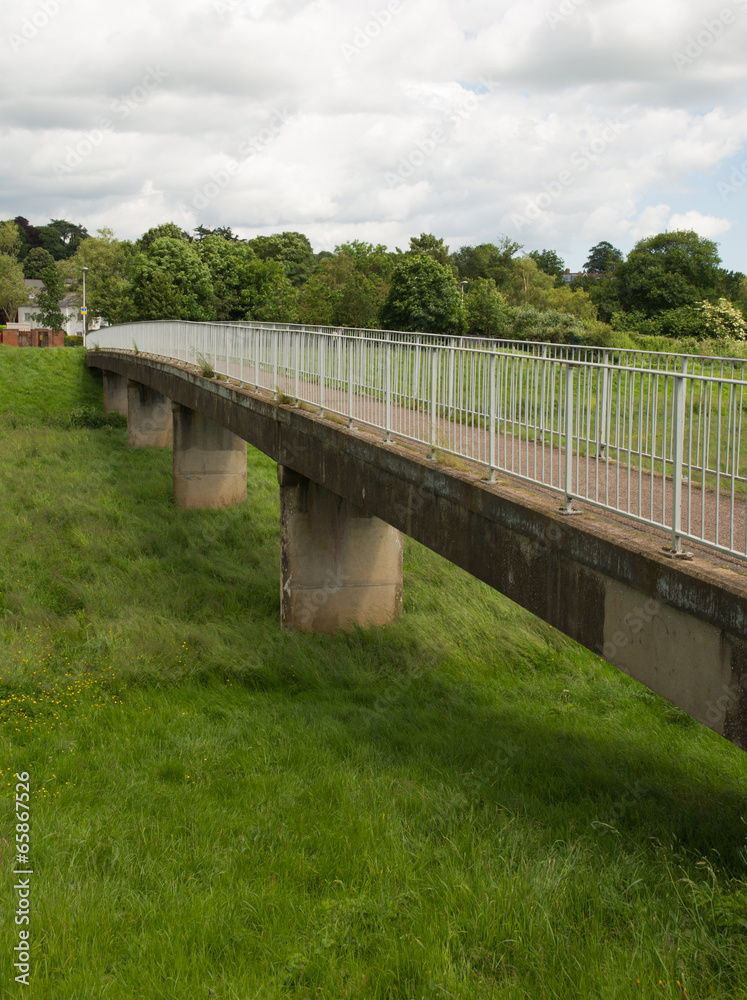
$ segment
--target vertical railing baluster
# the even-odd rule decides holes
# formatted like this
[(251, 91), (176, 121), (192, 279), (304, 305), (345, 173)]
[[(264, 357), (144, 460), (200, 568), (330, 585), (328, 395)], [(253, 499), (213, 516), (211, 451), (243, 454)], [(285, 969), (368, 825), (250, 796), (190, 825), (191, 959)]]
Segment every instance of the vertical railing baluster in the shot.
[(673, 468), (672, 513), (672, 541), (671, 550), (674, 555), (681, 551), (681, 537), (682, 477), (684, 445), (685, 412), (687, 381), (686, 383), (687, 357), (682, 357), (681, 362), (682, 374), (674, 377), (673, 424)]

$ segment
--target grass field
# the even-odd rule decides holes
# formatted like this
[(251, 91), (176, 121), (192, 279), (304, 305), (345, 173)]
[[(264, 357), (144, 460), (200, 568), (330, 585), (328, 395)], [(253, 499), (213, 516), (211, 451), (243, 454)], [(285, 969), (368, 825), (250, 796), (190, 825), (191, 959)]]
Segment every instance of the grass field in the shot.
[[(53, 1000), (242, 1000), (288, 998), (538, 998), (747, 998), (747, 755), (450, 564), (410, 541), (405, 552), (405, 615), (397, 626), (325, 636), (299, 636), (279, 630), (279, 506), (274, 464), (250, 448), (248, 501), (231, 510), (196, 512), (172, 508), (170, 451), (128, 450), (122, 425), (93, 426), (102, 391), (77, 350), (0, 350), (0, 789), (0, 858), (4, 903), (0, 917), (0, 996)], [(15, 773), (30, 774), (30, 986), (15, 983)]]

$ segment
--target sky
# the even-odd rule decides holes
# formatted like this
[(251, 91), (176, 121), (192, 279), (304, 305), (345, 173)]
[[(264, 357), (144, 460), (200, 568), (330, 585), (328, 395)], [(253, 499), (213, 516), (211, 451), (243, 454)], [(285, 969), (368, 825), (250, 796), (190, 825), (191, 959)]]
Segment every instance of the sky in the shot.
[(0, 219), (22, 215), (38, 226), (57, 217), (132, 239), (161, 222), (174, 221), (184, 228), (229, 226), (243, 238), (285, 230), (304, 232), (317, 252), (354, 239), (406, 249), (410, 237), (426, 232), (442, 237), (451, 248), (511, 238), (528, 250), (554, 249), (572, 270), (581, 270), (591, 247), (603, 239), (627, 253), (639, 239), (665, 230), (690, 229), (718, 242), (724, 267), (747, 272), (743, 234), (747, 207), (747, 0), (516, 0), (131, 0), (121, 5), (92, 0), (2, 0), (0, 21), (3, 52), (0, 91)]

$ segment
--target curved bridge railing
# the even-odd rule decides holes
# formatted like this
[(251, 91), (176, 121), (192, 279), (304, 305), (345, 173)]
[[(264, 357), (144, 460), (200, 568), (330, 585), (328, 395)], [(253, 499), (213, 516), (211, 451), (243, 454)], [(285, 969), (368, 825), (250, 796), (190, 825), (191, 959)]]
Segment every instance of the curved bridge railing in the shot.
[(745, 406), (745, 361), (532, 342), (513, 342), (398, 332), (262, 323), (199, 323), (183, 321), (153, 321), (103, 328), (88, 335), (101, 348), (147, 353), (270, 393), (278, 398), (381, 431), (384, 440), (411, 441), (484, 467), (490, 482), (503, 473), (540, 485), (559, 494), (565, 511), (572, 514), (574, 501), (581, 501), (671, 533), (670, 552), (681, 555), (684, 540), (747, 559), (747, 443), (743, 429)]

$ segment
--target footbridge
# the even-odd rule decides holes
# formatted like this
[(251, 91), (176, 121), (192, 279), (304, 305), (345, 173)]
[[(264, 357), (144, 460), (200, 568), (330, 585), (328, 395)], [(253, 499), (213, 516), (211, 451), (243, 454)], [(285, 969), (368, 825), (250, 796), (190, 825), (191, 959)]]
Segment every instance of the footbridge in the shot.
[(747, 444), (742, 429), (747, 381), (743, 361), (413, 334), (267, 324), (207, 324), (163, 321), (103, 328), (87, 355), (89, 367), (102, 370), (105, 408), (127, 414), (129, 445), (173, 448), (173, 502), (182, 507), (220, 507), (246, 499), (247, 443), (278, 462), (281, 520), (280, 608), (284, 627), (318, 632), (393, 622), (402, 609), (402, 534), (407, 534), (493, 587), (742, 748), (747, 750)]

